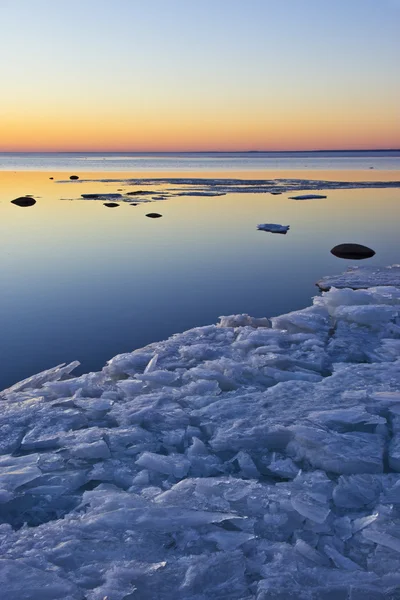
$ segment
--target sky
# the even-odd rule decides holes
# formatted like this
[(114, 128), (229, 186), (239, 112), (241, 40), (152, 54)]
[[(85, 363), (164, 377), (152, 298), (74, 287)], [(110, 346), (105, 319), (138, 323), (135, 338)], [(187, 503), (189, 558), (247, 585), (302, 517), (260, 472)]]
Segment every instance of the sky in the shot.
[(400, 148), (400, 0), (0, 0), (0, 151), (211, 151)]

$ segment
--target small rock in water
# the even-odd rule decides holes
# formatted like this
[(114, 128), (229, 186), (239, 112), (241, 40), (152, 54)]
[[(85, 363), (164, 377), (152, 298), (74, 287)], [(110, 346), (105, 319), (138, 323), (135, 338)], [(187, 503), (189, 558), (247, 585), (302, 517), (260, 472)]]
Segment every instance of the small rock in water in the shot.
[(360, 260), (373, 257), (375, 255), (375, 251), (365, 246), (358, 244), (347, 243), (335, 246), (331, 251), (333, 255), (339, 258), (355, 260)]
[(36, 204), (36, 200), (31, 197), (26, 196), (24, 197), (20, 197), (13, 200), (10, 202), (18, 206), (23, 207), (27, 207), (32, 206)]
[(117, 203), (110, 202), (102, 204), (107, 207), (114, 208), (112, 207), (117, 207), (121, 206)]
[(129, 203), (130, 206), (136, 206), (139, 204), (135, 203)]
[(158, 218), (162, 217), (162, 215), (158, 213), (150, 213), (146, 214), (146, 217), (153, 218)]
[(79, 178), (79, 177), (75, 175), (71, 175), (70, 178), (70, 180), (78, 180)]
[(53, 177), (49, 177), (50, 180), (53, 180), (55, 178)]
[(269, 192), (273, 195), (280, 195), (283, 193), (279, 191), (271, 191), (273, 192)]

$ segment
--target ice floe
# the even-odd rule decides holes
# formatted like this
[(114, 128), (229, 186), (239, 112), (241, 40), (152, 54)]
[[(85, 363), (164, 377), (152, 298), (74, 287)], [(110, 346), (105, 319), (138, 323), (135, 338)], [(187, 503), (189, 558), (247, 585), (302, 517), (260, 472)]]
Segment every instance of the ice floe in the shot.
[(320, 199), (324, 199), (328, 197), (326, 195), (314, 194), (306, 194), (304, 195), (300, 195), (289, 197), (289, 199), (296, 200), (301, 200)]
[[(221, 196), (230, 193), (257, 193), (280, 194), (287, 192), (313, 191), (342, 189), (395, 188), (400, 188), (400, 181), (367, 181), (353, 182), (303, 179), (278, 179), (266, 180), (262, 179), (186, 178), (158, 178), (118, 179), (105, 178), (101, 179), (84, 179), (72, 182), (68, 180), (59, 181), (56, 183), (72, 183), (76, 184), (87, 183), (108, 183), (129, 186), (140, 186), (140, 189), (127, 192), (121, 197), (121, 201), (130, 202), (134, 199), (140, 202), (151, 201), (147, 196), (153, 196), (152, 200), (164, 200), (170, 198), (183, 196), (206, 197)], [(290, 197), (291, 199), (302, 200), (326, 198), (325, 194), (308, 193)], [(86, 199), (95, 199), (96, 194), (85, 194)], [(152, 189), (157, 186), (162, 186), (161, 193)], [(99, 195), (99, 200), (108, 194)], [(149, 190), (143, 189), (149, 186)]]
[(339, 275), (328, 276), (324, 277), (317, 282), (317, 286), (322, 290), (327, 291), (332, 287), (339, 288), (347, 288), (358, 289), (367, 288), (373, 286), (396, 286), (400, 287), (400, 265), (396, 264), (394, 265), (381, 267), (369, 266), (364, 267), (354, 266), (349, 267), (346, 272)]
[(311, 307), (270, 319), (241, 315), (222, 316), (219, 324), (196, 328), (131, 353), (114, 356), (100, 372), (71, 376), (76, 364), (54, 367), (0, 393), (0, 586), (2, 597), (8, 600), (126, 600), (284, 599), (315, 600), (397, 599), (400, 592), (400, 289), (385, 285), (362, 290), (333, 289), (315, 298)]
[(286, 234), (290, 228), (289, 224), (288, 226), (277, 224), (260, 224), (256, 226), (258, 230), (261, 230), (274, 233)]

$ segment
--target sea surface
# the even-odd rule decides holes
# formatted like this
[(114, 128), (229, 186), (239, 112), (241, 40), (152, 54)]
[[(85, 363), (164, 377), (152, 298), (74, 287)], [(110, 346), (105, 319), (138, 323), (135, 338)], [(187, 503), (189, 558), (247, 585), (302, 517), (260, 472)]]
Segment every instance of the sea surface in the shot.
[(400, 163), (400, 150), (379, 151), (375, 150), (363, 151), (277, 152), (239, 152), (235, 153), (215, 152), (157, 153), (0, 153), (0, 170), (59, 171), (77, 170), (82, 171), (197, 171), (259, 171), (275, 169), (280, 170), (361, 170), (372, 168), (382, 170), (398, 170)]
[[(362, 243), (376, 250), (376, 255), (361, 264), (380, 265), (400, 263), (399, 239), (400, 187), (385, 187), (385, 182), (400, 180), (400, 152), (313, 153), (65, 154), (0, 154), (0, 389), (47, 368), (77, 359), (81, 361), (81, 372), (100, 369), (114, 354), (130, 351), (189, 328), (217, 322), (219, 316), (246, 312), (254, 316), (271, 316), (309, 306), (311, 297), (319, 293), (314, 283), (324, 275), (339, 273), (356, 262), (338, 259), (329, 252), (334, 245), (347, 242)], [(221, 196), (178, 196), (133, 206), (123, 201), (114, 209), (104, 207), (104, 200), (83, 200), (81, 194), (123, 193), (144, 189), (138, 180), (151, 177), (165, 179), (157, 185), (156, 194), (173, 188), (165, 180), (177, 178), (304, 180), (304, 194), (309, 180), (332, 182), (384, 182), (380, 188), (330, 189), (326, 182), (326, 198), (303, 201), (290, 200), (291, 193), (227, 193)], [(256, 230), (259, 223), (291, 225), (286, 236)], [(32, 194), (37, 204), (27, 208), (16, 207), (10, 200)], [(162, 218), (152, 219), (145, 217), (150, 212), (162, 213)], [(79, 176), (77, 183), (69, 180), (71, 174)]]

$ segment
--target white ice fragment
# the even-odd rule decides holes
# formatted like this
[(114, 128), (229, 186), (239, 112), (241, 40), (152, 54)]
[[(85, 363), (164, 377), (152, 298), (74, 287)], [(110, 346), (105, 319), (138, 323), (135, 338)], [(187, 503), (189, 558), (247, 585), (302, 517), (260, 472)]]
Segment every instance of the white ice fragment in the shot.
[(298, 475), (299, 471), (299, 467), (294, 463), (292, 459), (288, 458), (277, 458), (275, 452), (273, 454), (271, 462), (268, 466), (268, 471), (272, 472), (273, 474), (286, 479), (293, 479)]
[(71, 448), (71, 455), (76, 458), (88, 460), (95, 460), (106, 459), (110, 457), (110, 452), (108, 446), (104, 440), (100, 440), (90, 443), (82, 443), (75, 446)]
[(246, 542), (256, 537), (252, 534), (239, 531), (229, 531), (221, 530), (209, 533), (204, 536), (204, 539), (214, 541), (217, 545), (218, 549), (224, 551), (232, 551), (236, 549)]
[(193, 436), (192, 440), (192, 444), (188, 449), (187, 454), (190, 459), (197, 456), (202, 456), (207, 455), (209, 454), (207, 449), (205, 445), (199, 438)]
[(356, 431), (372, 432), (377, 425), (386, 423), (386, 419), (377, 415), (369, 413), (361, 406), (354, 406), (356, 407), (311, 412), (307, 419), (318, 424), (340, 432), (355, 430)]
[(288, 226), (277, 224), (270, 224), (266, 223), (264, 224), (258, 224), (257, 227), (258, 230), (261, 230), (274, 233), (286, 234), (290, 228), (289, 224)]
[(353, 432), (342, 434), (331, 431), (326, 431), (301, 425), (296, 425), (291, 428), (295, 434), (295, 439), (290, 442), (287, 449), (288, 454), (297, 462), (306, 459), (313, 467), (339, 474), (366, 473), (381, 473), (383, 469), (383, 461), (384, 441), (382, 437), (376, 434)]
[(252, 317), (247, 314), (243, 313), (243, 314), (224, 316), (219, 317), (220, 320), (216, 327), (242, 327), (249, 326), (255, 328), (271, 328), (271, 323), (269, 319), (265, 317), (259, 318)]
[(24, 390), (41, 388), (45, 383), (58, 381), (65, 376), (70, 374), (74, 369), (80, 365), (79, 361), (74, 361), (66, 365), (64, 363), (21, 381), (0, 393), (0, 397), (2, 396), (6, 397), (10, 394), (23, 391)]
[(143, 452), (136, 461), (137, 465), (151, 471), (155, 471), (167, 475), (172, 475), (178, 478), (183, 478), (187, 474), (190, 467), (190, 462), (184, 455), (178, 454), (173, 454), (166, 456), (150, 452)]
[(342, 516), (344, 517), (339, 517), (334, 520), (333, 524), (333, 528), (335, 533), (341, 540), (345, 541), (351, 538), (353, 534), (352, 522), (348, 516)]
[(42, 475), (42, 471), (37, 467), (38, 455), (34, 454), (35, 455), (16, 457), (8, 456), (0, 458), (0, 488), (9, 491), (14, 491), (23, 485), (36, 479)]
[(374, 513), (374, 514), (363, 517), (358, 518), (353, 521), (352, 526), (353, 533), (360, 531), (374, 522), (375, 522), (379, 515), (379, 513)]
[(149, 370), (150, 371), (145, 370), (144, 374), (136, 374), (135, 378), (141, 381), (150, 383), (155, 384), (161, 386), (170, 386), (175, 385), (179, 377), (178, 374), (170, 371), (164, 370), (158, 370), (154, 367)]
[(330, 509), (328, 505), (318, 501), (308, 493), (304, 492), (303, 493), (299, 493), (291, 497), (291, 504), (296, 511), (304, 517), (319, 524), (324, 523), (330, 512)]
[(362, 570), (360, 566), (350, 559), (344, 556), (339, 552), (331, 545), (324, 545), (324, 551), (329, 558), (333, 561), (337, 568), (352, 571)]
[(309, 560), (313, 563), (322, 566), (326, 566), (330, 564), (326, 557), (316, 550), (306, 542), (298, 538), (295, 545), (295, 550), (301, 555)]
[(158, 354), (154, 354), (154, 355), (148, 363), (144, 371), (145, 375), (146, 374), (150, 373), (156, 369), (156, 367), (158, 359)]
[(382, 546), (389, 548), (398, 552), (400, 552), (400, 538), (391, 535), (385, 532), (380, 531), (380, 530), (367, 527), (361, 531), (364, 538)]

